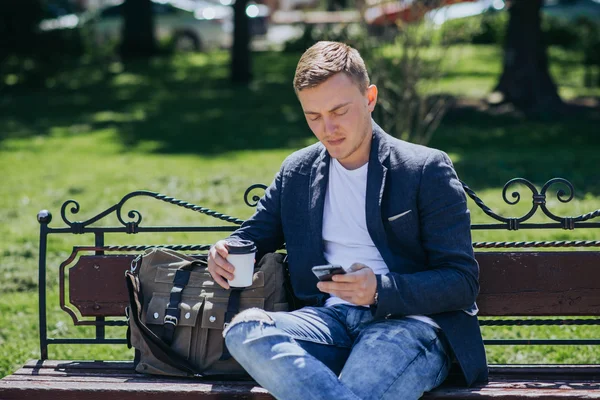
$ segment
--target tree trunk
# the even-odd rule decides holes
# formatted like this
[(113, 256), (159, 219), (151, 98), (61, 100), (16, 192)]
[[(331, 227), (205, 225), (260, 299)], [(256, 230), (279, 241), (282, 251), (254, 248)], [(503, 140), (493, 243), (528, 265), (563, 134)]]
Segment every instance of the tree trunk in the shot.
[(156, 41), (154, 31), (154, 25), (152, 9), (152, 4), (150, 0), (126, 0), (123, 4), (123, 18), (124, 22), (123, 26), (120, 53), (123, 58), (131, 58), (148, 57), (156, 54)]
[(246, 13), (246, 8), (249, 0), (236, 0), (233, 6), (234, 10), (234, 33), (232, 50), (231, 71), (231, 78), (234, 83), (238, 83), (245, 84), (250, 82), (252, 77), (251, 69), (250, 34), (249, 19)]
[(506, 36), (503, 71), (495, 91), (502, 93), (504, 101), (513, 103), (516, 107), (526, 112), (539, 113), (546, 113), (557, 108), (562, 105), (557, 89), (549, 73), (546, 46), (542, 38), (540, 9), (544, 0), (515, 0), (507, 2), (510, 16)]

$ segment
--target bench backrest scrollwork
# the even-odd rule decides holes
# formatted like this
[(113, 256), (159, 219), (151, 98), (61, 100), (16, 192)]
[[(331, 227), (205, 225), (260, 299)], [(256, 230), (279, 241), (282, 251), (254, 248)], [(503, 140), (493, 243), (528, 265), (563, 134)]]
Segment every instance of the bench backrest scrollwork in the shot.
[[(40, 226), (39, 281), (39, 315), (41, 359), (48, 359), (48, 344), (94, 344), (98, 343), (125, 344), (125, 339), (106, 338), (105, 326), (125, 326), (124, 314), (128, 299), (124, 283), (123, 274), (139, 254), (151, 246), (133, 244), (105, 245), (105, 237), (114, 234), (128, 234), (181, 232), (222, 233), (224, 237), (242, 224), (243, 220), (161, 194), (147, 191), (135, 191), (126, 195), (117, 203), (85, 221), (71, 221), (68, 214), (78, 214), (81, 206), (74, 200), (67, 200), (60, 209), (63, 227), (49, 227), (53, 216), (46, 209), (37, 214)], [(521, 325), (600, 325), (600, 240), (562, 240), (558, 241), (490, 241), (473, 243), (481, 272), (481, 290), (478, 300), (482, 326)], [(574, 188), (567, 180), (560, 178), (551, 179), (538, 191), (535, 185), (523, 178), (516, 178), (506, 183), (502, 191), (503, 200), (511, 206), (521, 202), (521, 194), (515, 189), (511, 194), (512, 200), (507, 196), (510, 189), (521, 185), (531, 191), (532, 208), (519, 217), (507, 217), (492, 210), (463, 182), (464, 191), (493, 222), (472, 225), (472, 231), (547, 229), (600, 229), (600, 209), (574, 217), (557, 215), (551, 211), (547, 201), (550, 187), (560, 187), (555, 196), (562, 203), (569, 203), (574, 197)], [(59, 266), (59, 305), (72, 319), (75, 325), (95, 326), (95, 338), (48, 338), (47, 321), (47, 260), (49, 235), (68, 235), (94, 235), (94, 245), (74, 246), (71, 255)], [(142, 224), (143, 214), (137, 210), (125, 211), (127, 201), (136, 197), (148, 197), (200, 213), (221, 221), (219, 226), (146, 226)], [(484, 341), (489, 345), (502, 344), (587, 344), (600, 345), (600, 340), (592, 339), (535, 340), (496, 339)], [(244, 192), (244, 202), (251, 207), (256, 206), (266, 186), (255, 183)], [(206, 252), (211, 244), (164, 245), (171, 249), (196, 253)], [(112, 215), (120, 223), (116, 226), (100, 226), (96, 223)], [(542, 215), (550, 222), (532, 222), (532, 217)]]

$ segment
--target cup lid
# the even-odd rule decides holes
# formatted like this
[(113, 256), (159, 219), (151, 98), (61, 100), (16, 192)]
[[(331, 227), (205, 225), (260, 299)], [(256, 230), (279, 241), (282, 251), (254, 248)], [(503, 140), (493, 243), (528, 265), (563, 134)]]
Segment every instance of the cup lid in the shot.
[(244, 254), (256, 252), (257, 249), (253, 241), (240, 239), (226, 239), (226, 245), (228, 249), (229, 254)]

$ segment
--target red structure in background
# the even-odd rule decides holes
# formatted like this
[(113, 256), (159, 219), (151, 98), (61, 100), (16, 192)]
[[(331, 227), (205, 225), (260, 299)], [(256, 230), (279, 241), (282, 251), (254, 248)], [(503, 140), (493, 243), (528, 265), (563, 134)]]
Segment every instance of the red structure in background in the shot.
[(371, 25), (392, 25), (398, 22), (409, 23), (422, 20), (425, 14), (433, 9), (458, 3), (469, 2), (474, 2), (478, 0), (405, 0), (386, 2), (388, 1), (377, 1), (371, 2), (367, 0), (367, 8), (364, 15), (366, 22)]

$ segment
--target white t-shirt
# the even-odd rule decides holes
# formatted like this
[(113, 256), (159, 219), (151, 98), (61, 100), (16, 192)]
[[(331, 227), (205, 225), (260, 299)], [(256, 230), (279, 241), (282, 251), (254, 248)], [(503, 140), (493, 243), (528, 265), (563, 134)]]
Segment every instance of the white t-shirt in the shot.
[[(332, 158), (330, 164), (328, 186), (325, 199), (323, 218), (322, 236), (324, 244), (324, 256), (328, 263), (339, 265), (348, 270), (354, 262), (358, 262), (368, 266), (378, 275), (386, 274), (390, 271), (372, 240), (367, 229), (366, 218), (366, 195), (368, 163), (354, 170), (347, 170), (337, 160)], [(352, 304), (333, 295), (326, 300), (325, 306), (327, 307), (337, 304)], [(418, 319), (437, 327), (436, 323), (428, 317), (422, 316), (407, 316)]]

